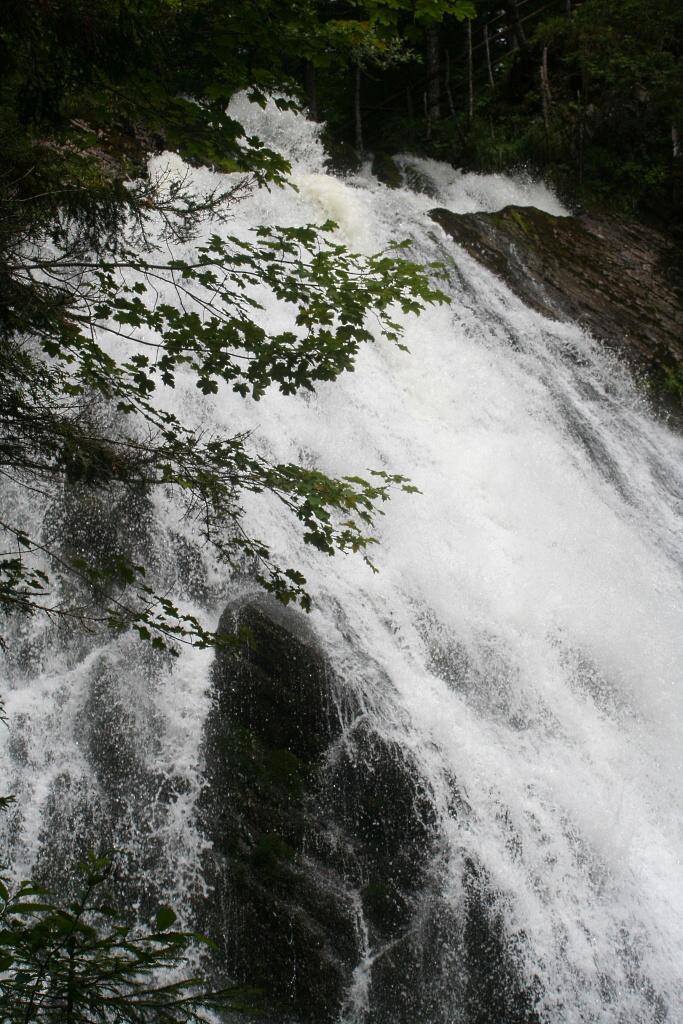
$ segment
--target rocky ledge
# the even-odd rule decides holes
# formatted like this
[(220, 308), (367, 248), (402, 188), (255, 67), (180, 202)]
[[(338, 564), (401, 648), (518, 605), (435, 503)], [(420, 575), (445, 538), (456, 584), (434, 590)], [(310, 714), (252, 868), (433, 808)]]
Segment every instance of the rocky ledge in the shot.
[(497, 213), (455, 214), (442, 208), (430, 211), (431, 218), (474, 257), (503, 279), (526, 304), (551, 318), (581, 323), (603, 342), (618, 347), (637, 370), (659, 379), (667, 368), (676, 369), (683, 361), (683, 249), (671, 239), (644, 225), (613, 215), (584, 214), (567, 217), (554, 216), (534, 208), (509, 206)]

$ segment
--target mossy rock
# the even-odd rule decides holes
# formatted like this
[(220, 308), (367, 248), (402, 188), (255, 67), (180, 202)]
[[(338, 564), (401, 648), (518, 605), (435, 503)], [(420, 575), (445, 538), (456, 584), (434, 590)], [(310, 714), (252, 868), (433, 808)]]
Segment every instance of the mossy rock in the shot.
[(405, 187), (416, 193), (426, 195), (434, 199), (438, 194), (438, 190), (429, 177), (412, 164), (406, 163), (403, 169), (403, 175)]
[(403, 180), (401, 172), (394, 160), (388, 153), (380, 152), (374, 156), (372, 164), (372, 172), (379, 181), (390, 188), (395, 189), (401, 188), (403, 184)]

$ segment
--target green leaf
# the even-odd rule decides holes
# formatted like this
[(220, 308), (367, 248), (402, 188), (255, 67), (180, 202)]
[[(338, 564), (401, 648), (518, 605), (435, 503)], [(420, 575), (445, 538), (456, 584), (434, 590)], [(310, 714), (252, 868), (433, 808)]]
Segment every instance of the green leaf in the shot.
[(177, 921), (177, 916), (171, 908), (166, 907), (159, 910), (156, 916), (156, 928), (158, 932), (163, 932), (172, 926)]

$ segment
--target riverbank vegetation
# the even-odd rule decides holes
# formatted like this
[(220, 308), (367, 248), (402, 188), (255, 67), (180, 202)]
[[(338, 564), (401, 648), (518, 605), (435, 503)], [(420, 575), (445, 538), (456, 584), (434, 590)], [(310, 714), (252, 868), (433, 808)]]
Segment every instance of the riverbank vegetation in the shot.
[[(583, 0), (478, 0), (464, 22), (448, 16), (416, 37), (412, 21), (402, 21), (405, 42), (410, 41), (412, 58), (402, 65), (362, 67), (358, 81), (347, 74), (343, 86), (329, 77), (317, 93), (315, 107), (331, 127), (332, 134), (350, 144), (362, 137), (367, 149), (392, 153), (407, 149), (450, 161), (456, 166), (475, 171), (503, 171), (522, 168), (547, 177), (570, 199), (639, 216), (662, 228), (680, 231), (683, 205), (683, 13), (677, 0)], [(354, 101), (363, 129), (354, 124)]]

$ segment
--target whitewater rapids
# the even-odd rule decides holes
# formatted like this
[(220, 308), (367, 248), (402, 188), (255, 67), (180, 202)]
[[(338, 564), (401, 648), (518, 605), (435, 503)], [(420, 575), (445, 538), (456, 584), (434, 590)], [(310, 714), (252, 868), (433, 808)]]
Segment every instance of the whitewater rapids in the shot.
[[(238, 98), (231, 113), (291, 160), (294, 189), (261, 190), (236, 207), (230, 233), (245, 233), (254, 225), (337, 221), (339, 241), (367, 255), (405, 237), (413, 240), (411, 259), (445, 262), (452, 303), (405, 320), (406, 354), (382, 339), (361, 351), (355, 373), (293, 398), (272, 391), (257, 404), (224, 388), (205, 399), (185, 377), (164, 400), (184, 420), (232, 433), (250, 432), (253, 446), (276, 463), (301, 462), (333, 475), (361, 475), (374, 468), (407, 475), (421, 493), (395, 495), (377, 526), (376, 575), (356, 556), (327, 557), (301, 546), (297, 526), (266, 496), (246, 496), (246, 523), (251, 533), (268, 539), (277, 561), (303, 570), (315, 600), (310, 624), (331, 661), (384, 720), (384, 729), (408, 747), (430, 785), (444, 840), (445, 894), (456, 908), (462, 900), (463, 859), (473, 857), (481, 867), (541, 1020), (552, 1024), (683, 1021), (683, 644), (682, 439), (652, 417), (625, 369), (578, 326), (551, 321), (526, 308), (503, 284), (451, 241), (426, 215), (436, 205), (460, 213), (497, 210), (511, 203), (567, 213), (548, 188), (520, 177), (466, 175), (434, 162), (405, 157), (430, 185), (431, 195), (385, 188), (368, 171), (341, 180), (326, 173), (317, 125), (270, 107), (264, 112)], [(1, 736), (4, 788), (17, 794), (18, 808), (5, 823), (5, 855), (24, 878), (69, 839), (76, 805), (85, 834), (99, 798), (92, 768), (94, 741), (83, 722), (94, 706), (93, 678), (116, 693), (139, 774), (158, 794), (151, 803), (119, 783), (121, 812), (110, 838), (146, 871), (150, 894), (180, 905), (203, 887), (199, 863), (205, 844), (192, 810), (202, 786), (201, 737), (209, 702), (210, 652), (185, 652), (175, 665), (146, 662), (129, 638), (94, 647), (61, 647), (33, 622), (24, 626), (25, 664), (12, 664), (2, 685), (10, 726)], [(206, 564), (209, 597), (183, 595), (184, 606), (215, 626), (233, 584), (224, 567)], [(157, 557), (186, 530), (171, 499), (156, 498)], [(344, 1006), (348, 1020), (363, 1021), (372, 991), (358, 984)], [(289, 312), (267, 298), (269, 323), (285, 323)], [(447, 811), (453, 777), (463, 800), (457, 817)], [(390, 679), (393, 699), (381, 707), (375, 682)], [(200, 186), (216, 182), (210, 171), (195, 171)], [(26, 500), (8, 491), (4, 503)], [(24, 515), (41, 520), (37, 504)]]

